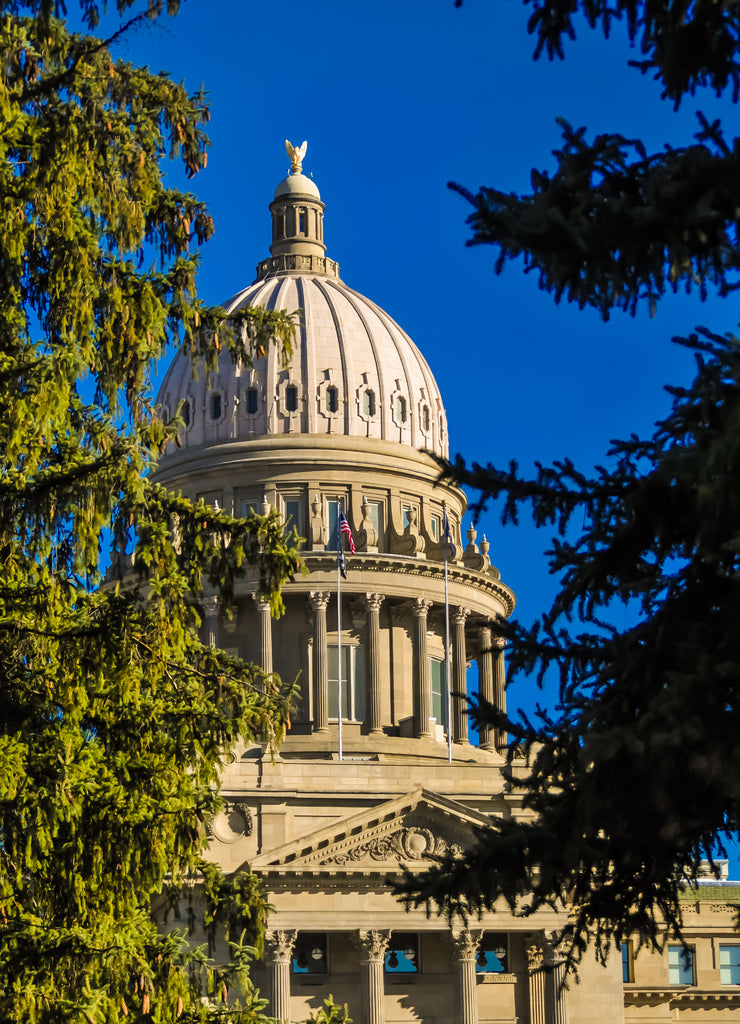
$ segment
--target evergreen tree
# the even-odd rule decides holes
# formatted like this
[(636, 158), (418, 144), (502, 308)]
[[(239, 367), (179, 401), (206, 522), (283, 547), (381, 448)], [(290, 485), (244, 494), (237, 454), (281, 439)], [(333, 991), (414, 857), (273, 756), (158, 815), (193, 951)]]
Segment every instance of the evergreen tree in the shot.
[[(239, 738), (282, 734), (291, 698), (277, 679), (199, 642), (199, 595), (217, 592), (227, 615), (235, 579), (249, 566), (276, 614), (281, 610), (279, 586), (297, 567), (297, 556), (276, 515), (239, 520), (168, 494), (150, 479), (159, 454), (183, 421), (163, 422), (151, 403), (150, 367), (174, 342), (212, 366), (222, 345), (245, 363), (275, 340), (288, 352), (293, 332), (292, 318), (249, 309), (227, 325), (220, 310), (204, 307), (195, 296), (196, 246), (212, 234), (212, 221), (194, 196), (163, 185), (161, 160), (180, 159), (191, 177), (206, 164), (206, 103), (162, 75), (114, 59), (110, 43), (88, 34), (99, 16), (96, 0), (81, 0), (86, 30), (76, 34), (58, 17), (65, 5), (51, 0), (6, 0), (0, 4), (0, 191), (0, 454), (0, 1001), (0, 1019), (23, 1022), (260, 1019), (262, 1004), (248, 982), (249, 951), (260, 944), (266, 907), (261, 886), (247, 875), (225, 888), (216, 871), (203, 862), (204, 818), (216, 808), (220, 758)], [(191, 889), (195, 881), (204, 888), (208, 926), (229, 924), (234, 963), (221, 969), (177, 932), (159, 935), (151, 919), (151, 900)], [(229, 989), (237, 979), (246, 982), (243, 1011), (234, 1010)], [(162, 0), (147, 1), (130, 21), (159, 15)], [(116, 0), (122, 17), (133, 0)]]
[[(520, 917), (547, 906), (570, 910), (560, 949), (574, 967), (591, 941), (602, 958), (627, 935), (660, 945), (666, 924), (681, 930), (679, 892), (698, 875), (701, 859), (717, 856), (740, 822), (740, 631), (740, 341), (700, 328), (680, 342), (696, 352), (697, 374), (690, 387), (669, 387), (673, 408), (649, 439), (614, 443), (608, 467), (584, 475), (568, 460), (537, 468), (535, 479), (525, 479), (516, 467), (467, 466), (460, 457), (444, 473), (479, 490), (478, 511), (492, 498), (502, 501), (504, 521), (515, 521), (522, 507), (530, 507), (536, 524), (557, 529), (549, 563), (562, 582), (552, 607), (532, 628), (500, 623), (510, 640), (510, 673), (558, 674), (560, 700), (557, 709), (513, 722), (485, 703), (473, 704), (473, 719), (509, 729), (508, 778), (524, 792), (525, 817), (496, 820), (470, 855), (405, 882), (400, 891), (413, 904), (429, 901), (445, 913), (473, 916), (503, 898)], [(634, 312), (639, 302), (653, 303), (680, 284), (726, 295), (737, 286), (740, 140), (725, 141), (720, 125), (704, 122), (694, 145), (649, 156), (640, 142), (605, 134), (591, 142), (566, 124), (554, 174), (532, 172), (532, 193), (521, 197), (485, 187), (475, 195), (455, 185), (473, 204), (471, 243), (498, 246), (497, 271), (518, 255), (553, 296), (595, 306), (605, 318), (614, 307)], [(530, 30), (538, 36), (537, 49), (559, 56), (579, 14), (594, 28), (622, 15), (644, 54), (637, 66), (655, 75), (674, 104), (701, 85), (737, 95), (740, 5), (639, 0), (531, 0)], [(634, 624), (620, 629), (609, 622), (616, 602), (627, 604)]]

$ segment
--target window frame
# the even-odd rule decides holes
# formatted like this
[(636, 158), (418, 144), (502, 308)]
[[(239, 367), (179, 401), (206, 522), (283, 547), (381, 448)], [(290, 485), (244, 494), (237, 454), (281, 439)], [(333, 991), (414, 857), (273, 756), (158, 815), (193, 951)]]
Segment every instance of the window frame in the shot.
[[(343, 663), (347, 659), (347, 675), (342, 678), (343, 685), (342, 722), (362, 724), (365, 720), (367, 709), (365, 673), (365, 646), (349, 638), (343, 638), (341, 646)], [(327, 669), (329, 693), (329, 722), (338, 722), (337, 707), (338, 659), (338, 643), (336, 637), (327, 643)], [(332, 675), (332, 654), (337, 660), (337, 668)], [(345, 706), (345, 695), (348, 701)]]
[[(736, 943), (720, 943), (719, 948), (719, 957), (720, 981), (721, 985), (729, 987), (740, 985), (740, 944)], [(727, 951), (736, 951), (735, 963), (731, 962), (727, 964), (722, 964), (723, 954)], [(732, 971), (734, 967), (737, 973), (737, 980), (724, 980), (723, 975), (723, 971), (728, 970)]]
[[(696, 953), (694, 945), (668, 945), (668, 976), (670, 985), (696, 986)], [(686, 979), (690, 972), (691, 981)]]

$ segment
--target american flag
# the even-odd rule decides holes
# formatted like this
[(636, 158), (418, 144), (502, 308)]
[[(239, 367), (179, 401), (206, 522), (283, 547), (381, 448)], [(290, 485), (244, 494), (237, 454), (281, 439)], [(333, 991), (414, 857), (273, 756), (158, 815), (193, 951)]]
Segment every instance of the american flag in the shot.
[(351, 553), (355, 553), (355, 546), (351, 529), (347, 520), (343, 512), (340, 511), (339, 516), (340, 540), (341, 543), (341, 535), (345, 535), (347, 538), (348, 546)]

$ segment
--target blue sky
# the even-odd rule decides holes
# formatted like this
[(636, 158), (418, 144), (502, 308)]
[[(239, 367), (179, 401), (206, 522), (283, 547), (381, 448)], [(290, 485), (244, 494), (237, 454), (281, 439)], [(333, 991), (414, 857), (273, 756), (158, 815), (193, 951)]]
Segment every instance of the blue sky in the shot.
[[(220, 302), (253, 280), (255, 263), (269, 253), (269, 204), (275, 186), (288, 169), (283, 140), (309, 141), (304, 171), (312, 173), (324, 199), (327, 254), (340, 262), (344, 281), (380, 304), (407, 330), (426, 356), (440, 383), (448, 414), (451, 448), (481, 462), (518, 460), (523, 469), (569, 454), (583, 469), (603, 461), (610, 439), (648, 431), (669, 406), (662, 385), (688, 381), (692, 359), (669, 341), (700, 323), (718, 331), (736, 329), (736, 299), (701, 303), (696, 296), (669, 296), (651, 320), (645, 309), (634, 319), (617, 312), (606, 325), (595, 312), (555, 303), (515, 264), (498, 277), (493, 274), (494, 249), (465, 247), (467, 203), (445, 186), (451, 178), (473, 189), (485, 184), (512, 191), (528, 191), (530, 168), (552, 169), (559, 138), (558, 115), (593, 133), (608, 131), (644, 138), (649, 150), (688, 143), (697, 128), (696, 109), (715, 117), (724, 110), (725, 129), (732, 135), (737, 119), (734, 107), (708, 93), (684, 104), (678, 113), (660, 99), (660, 87), (625, 63), (635, 56), (619, 28), (608, 42), (584, 26), (562, 62), (532, 61), (533, 42), (526, 32), (527, 10), (520, 0), (467, 0), (458, 11), (450, 0), (378, 0), (371, 4), (341, 0), (259, 2), (185, 0), (179, 17), (139, 32), (116, 47), (119, 56), (166, 71), (195, 90), (204, 83), (212, 108), (209, 168), (190, 185), (210, 205), (217, 231), (202, 253), (201, 293), (206, 302)], [(490, 541), (493, 560), (518, 596), (518, 615), (526, 622), (546, 607), (554, 589), (543, 556), (549, 536), (528, 526), (502, 529), (493, 510), (478, 525)], [(509, 693), (511, 705), (529, 706), (537, 692), (525, 682)]]

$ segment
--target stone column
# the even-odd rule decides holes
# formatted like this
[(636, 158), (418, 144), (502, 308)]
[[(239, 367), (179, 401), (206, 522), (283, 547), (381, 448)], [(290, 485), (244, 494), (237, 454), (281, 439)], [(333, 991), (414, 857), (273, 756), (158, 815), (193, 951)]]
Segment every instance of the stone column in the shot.
[[(494, 696), (493, 701), (500, 712), (505, 713), (506, 709), (506, 701), (505, 682), (506, 684), (504, 653), (507, 641), (501, 637), (496, 637), (493, 643), (496, 650), (496, 656), (494, 662)], [(505, 729), (499, 728), (494, 731), (494, 741), (496, 749), (501, 753), (506, 753), (507, 745), (507, 735)]]
[(217, 642), (218, 612), (218, 598), (215, 596), (209, 596), (201, 599), (200, 604), (203, 610), (206, 626), (208, 646), (215, 647)]
[(482, 930), (464, 930), (452, 934), (452, 942), (457, 955), (457, 976), (458, 1004), (456, 1020), (458, 1024), (478, 1024), (478, 1008), (475, 958), (482, 935)]
[(541, 946), (535, 942), (527, 947), (530, 1015), (530, 1024), (549, 1024), (546, 1013), (546, 1002), (547, 974), (544, 964), (544, 956)]
[(362, 955), (361, 963), (362, 973), (362, 1013), (365, 1024), (385, 1024), (384, 1001), (384, 960), (390, 939), (390, 931), (369, 930), (358, 932), (358, 942)]
[(382, 734), (381, 709), (381, 675), (379, 610), (384, 598), (382, 594), (366, 593), (366, 675), (367, 697), (367, 724), (370, 734)]
[(452, 616), (453, 625), (452, 656), (452, 671), (453, 679), (452, 694), (453, 742), (458, 743), (468, 743), (467, 731), (466, 698), (467, 693), (466, 684), (466, 673), (467, 663), (466, 658), (465, 625), (469, 610), (461, 607), (456, 609)]
[(329, 733), (328, 716), (328, 656), (326, 622), (326, 610), (329, 599), (329, 593), (317, 592), (309, 592), (309, 599), (313, 610), (314, 620), (313, 666), (314, 708), (314, 732), (323, 733)]
[(271, 613), (269, 601), (261, 600), (254, 594), (255, 602), (258, 608), (260, 628), (260, 667), (267, 673), (272, 673), (273, 667), (272, 634)]
[(431, 737), (429, 722), (431, 710), (431, 696), (427, 642), (427, 617), (433, 602), (418, 597), (411, 606), (415, 621), (413, 655), (414, 703), (415, 723), (415, 735), (419, 738)]
[(568, 1024), (569, 1017), (568, 1010), (567, 990), (564, 985), (565, 977), (565, 965), (558, 957), (549, 941), (546, 941), (544, 949), (544, 964), (547, 972), (545, 994), (545, 1011), (548, 1024)]
[[(478, 663), (479, 689), (480, 697), (492, 704), (495, 704), (492, 641), (492, 632), (490, 624), (484, 624), (479, 627), (479, 651), (477, 659)], [(485, 725), (480, 728), (480, 747), (487, 750), (495, 749), (495, 731), (491, 725)]]
[(281, 1024), (287, 1024), (290, 1020), (290, 974), (291, 958), (297, 932), (293, 930), (278, 930), (271, 932), (267, 932), (265, 936), (265, 943), (271, 966), (271, 1014)]

